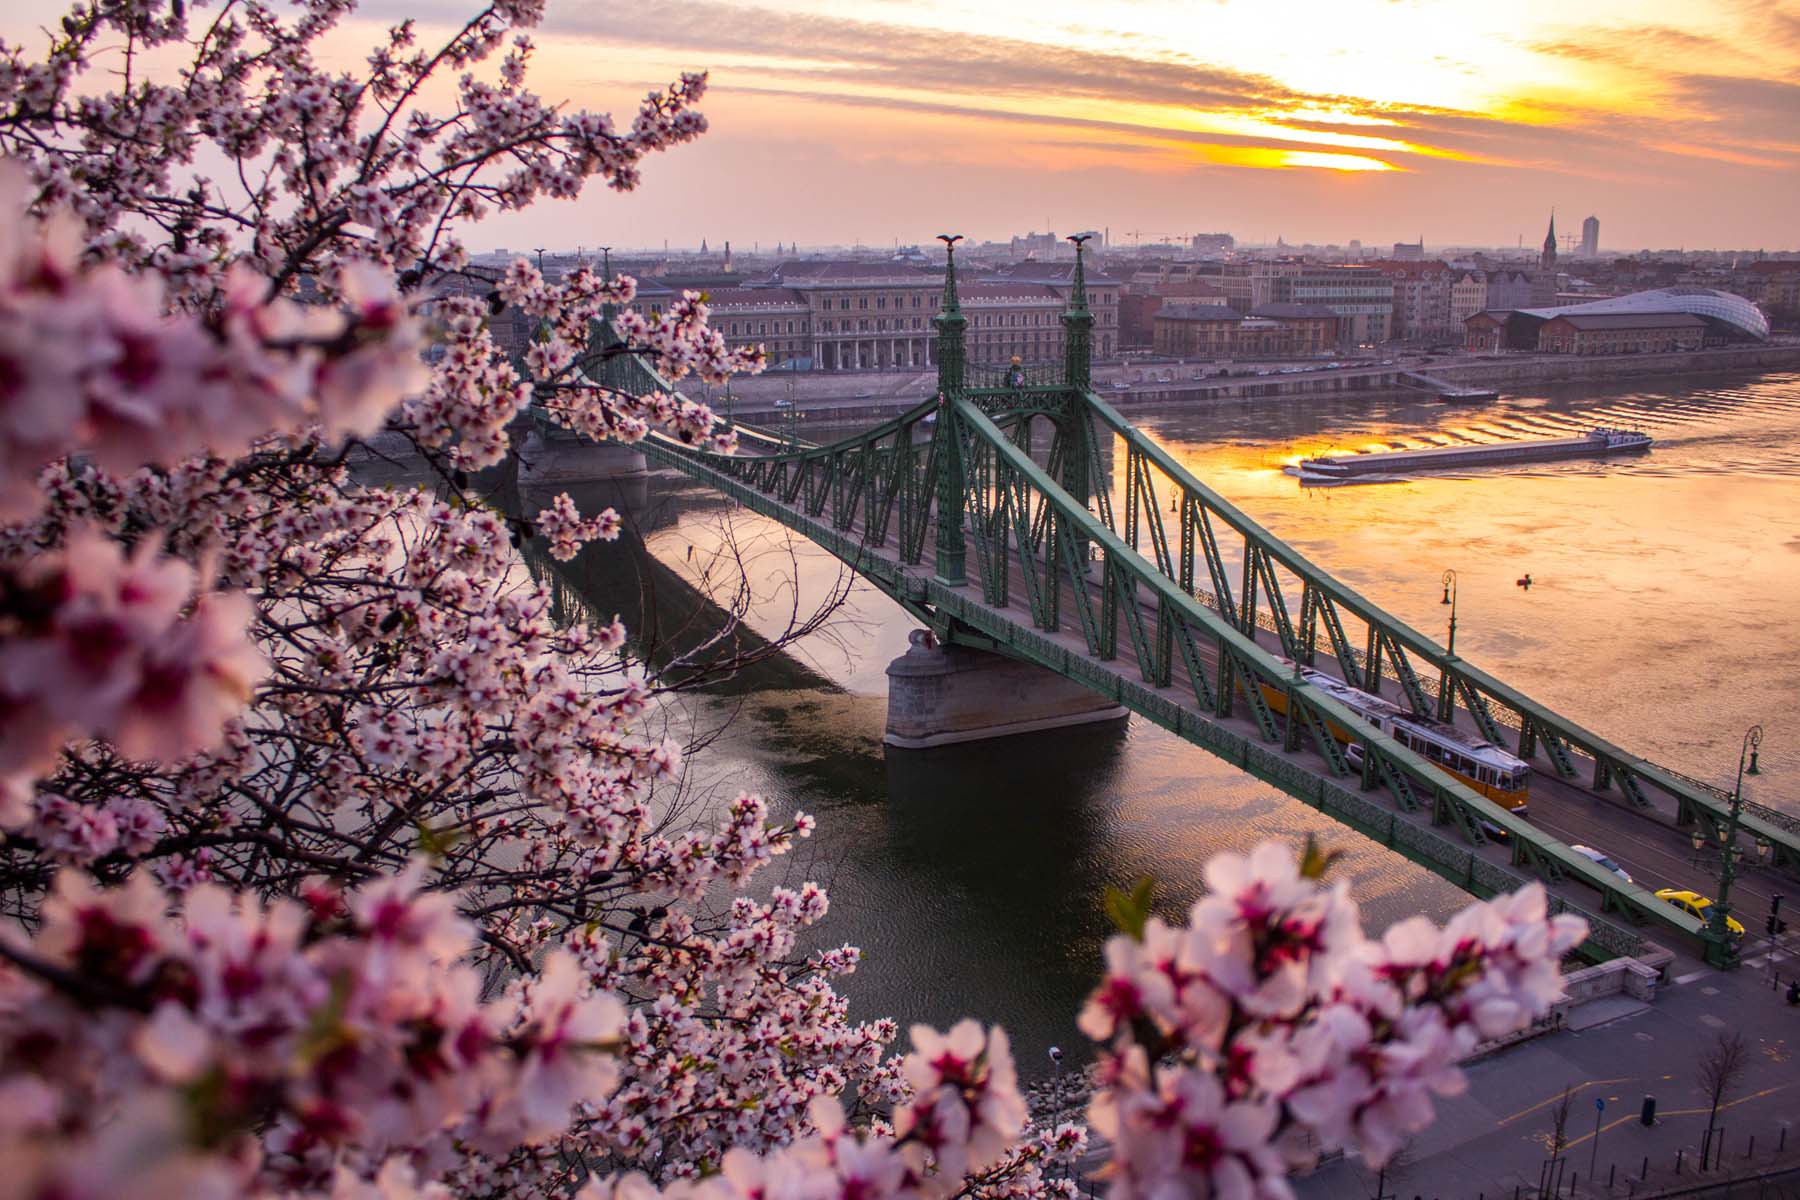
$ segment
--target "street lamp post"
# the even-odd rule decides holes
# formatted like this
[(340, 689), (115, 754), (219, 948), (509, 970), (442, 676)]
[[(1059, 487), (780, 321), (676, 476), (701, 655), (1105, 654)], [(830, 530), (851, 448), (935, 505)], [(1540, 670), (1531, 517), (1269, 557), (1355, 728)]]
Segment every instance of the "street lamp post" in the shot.
[(1441, 676), (1438, 700), (1438, 720), (1446, 722), (1452, 721), (1454, 713), (1454, 695), (1449, 664), (1455, 657), (1457, 573), (1454, 569), (1446, 569), (1442, 575), (1443, 593), (1442, 605), (1450, 607), (1446, 660)]
[(1732, 795), (1727, 827), (1721, 839), (1721, 869), (1718, 895), (1710, 909), (1707, 930), (1708, 956), (1713, 965), (1724, 967), (1736, 966), (1738, 956), (1738, 946), (1730, 931), (1728, 920), (1730, 915), (1729, 894), (1736, 872), (1737, 855), (1733, 853), (1741, 815), (1743, 778), (1747, 775), (1759, 775), (1758, 753), (1763, 734), (1762, 726), (1754, 725), (1745, 733), (1741, 748), (1737, 776)]

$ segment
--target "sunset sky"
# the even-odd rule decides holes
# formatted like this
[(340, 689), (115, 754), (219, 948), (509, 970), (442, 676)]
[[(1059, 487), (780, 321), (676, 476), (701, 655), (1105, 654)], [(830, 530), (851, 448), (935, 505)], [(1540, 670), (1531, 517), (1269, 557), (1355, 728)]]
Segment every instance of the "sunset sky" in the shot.
[[(1511, 0), (1507, 3), (1243, 0), (995, 0), (979, 5), (928, 0), (801, 0), (763, 5), (716, 0), (620, 5), (554, 0), (538, 36), (540, 91), (626, 116), (635, 95), (687, 68), (712, 71), (708, 136), (648, 164), (646, 186), (630, 197), (595, 191), (580, 201), (485, 223), (471, 245), (721, 243), (917, 242), (950, 227), (976, 237), (1109, 226), (1115, 242), (1220, 230), (1247, 241), (1386, 242), (1423, 236), (1430, 245), (1539, 243), (1552, 206), (1565, 232), (1597, 213), (1604, 247), (1800, 247), (1800, 0)], [(469, 10), (461, 0), (375, 0), (366, 19), (448, 20)], [(21, 32), (17, 12), (0, 22), (9, 38)], [(366, 45), (367, 27), (339, 38)], [(56, 6), (27, 0), (36, 17)]]

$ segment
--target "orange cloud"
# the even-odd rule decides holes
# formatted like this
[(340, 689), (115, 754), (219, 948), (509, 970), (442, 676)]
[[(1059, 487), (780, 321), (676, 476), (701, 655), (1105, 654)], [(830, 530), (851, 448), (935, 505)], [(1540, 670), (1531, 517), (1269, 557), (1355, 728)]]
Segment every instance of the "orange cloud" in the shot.
[(1400, 170), (1395, 165), (1374, 157), (1343, 153), (1254, 146), (1230, 146), (1203, 143), (1184, 147), (1192, 156), (1210, 164), (1267, 169), (1311, 168), (1351, 172)]

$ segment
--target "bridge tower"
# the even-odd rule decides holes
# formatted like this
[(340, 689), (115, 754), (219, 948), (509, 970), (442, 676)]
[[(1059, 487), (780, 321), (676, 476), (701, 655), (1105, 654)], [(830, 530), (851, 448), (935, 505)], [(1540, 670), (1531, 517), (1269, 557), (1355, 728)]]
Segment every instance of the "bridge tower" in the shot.
[[(1076, 255), (1068, 304), (1061, 318), (1065, 331), (1064, 382), (1066, 387), (1059, 424), (1064, 447), (1060, 484), (1083, 507), (1089, 506), (1091, 486), (1089, 466), (1091, 456), (1092, 422), (1084, 396), (1091, 386), (1091, 364), (1093, 315), (1089, 308), (1085, 279), (1085, 242), (1093, 235), (1081, 234), (1066, 238), (1075, 246)], [(1089, 547), (1085, 539), (1078, 539), (1075, 547), (1078, 561), (1087, 561)]]
[(1082, 234), (1066, 238), (1075, 245), (1076, 257), (1068, 306), (1061, 318), (1065, 331), (1065, 383), (1070, 387), (1085, 391), (1091, 386), (1091, 359), (1093, 315), (1089, 308), (1085, 280), (1084, 247), (1091, 234)]
[(964, 394), (966, 361), (965, 341), (967, 321), (961, 310), (957, 291), (954, 260), (955, 244), (963, 235), (938, 235), (946, 246), (946, 269), (941, 311), (932, 320), (937, 333), (939, 418), (934, 431), (935, 450), (939, 460), (935, 567), (937, 579), (950, 586), (963, 586), (967, 582), (964, 526), (965, 484), (959, 432), (951, 401)]

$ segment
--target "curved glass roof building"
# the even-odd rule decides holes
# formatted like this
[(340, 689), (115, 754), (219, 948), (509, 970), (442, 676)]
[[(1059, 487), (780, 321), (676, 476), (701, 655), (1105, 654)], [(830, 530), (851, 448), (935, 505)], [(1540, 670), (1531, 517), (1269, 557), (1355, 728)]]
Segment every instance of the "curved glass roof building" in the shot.
[(1638, 292), (1622, 296), (1563, 307), (1518, 310), (1543, 321), (1559, 316), (1686, 313), (1702, 318), (1719, 333), (1734, 340), (1766, 340), (1770, 332), (1769, 320), (1755, 304), (1740, 296), (1700, 286), (1677, 286)]

